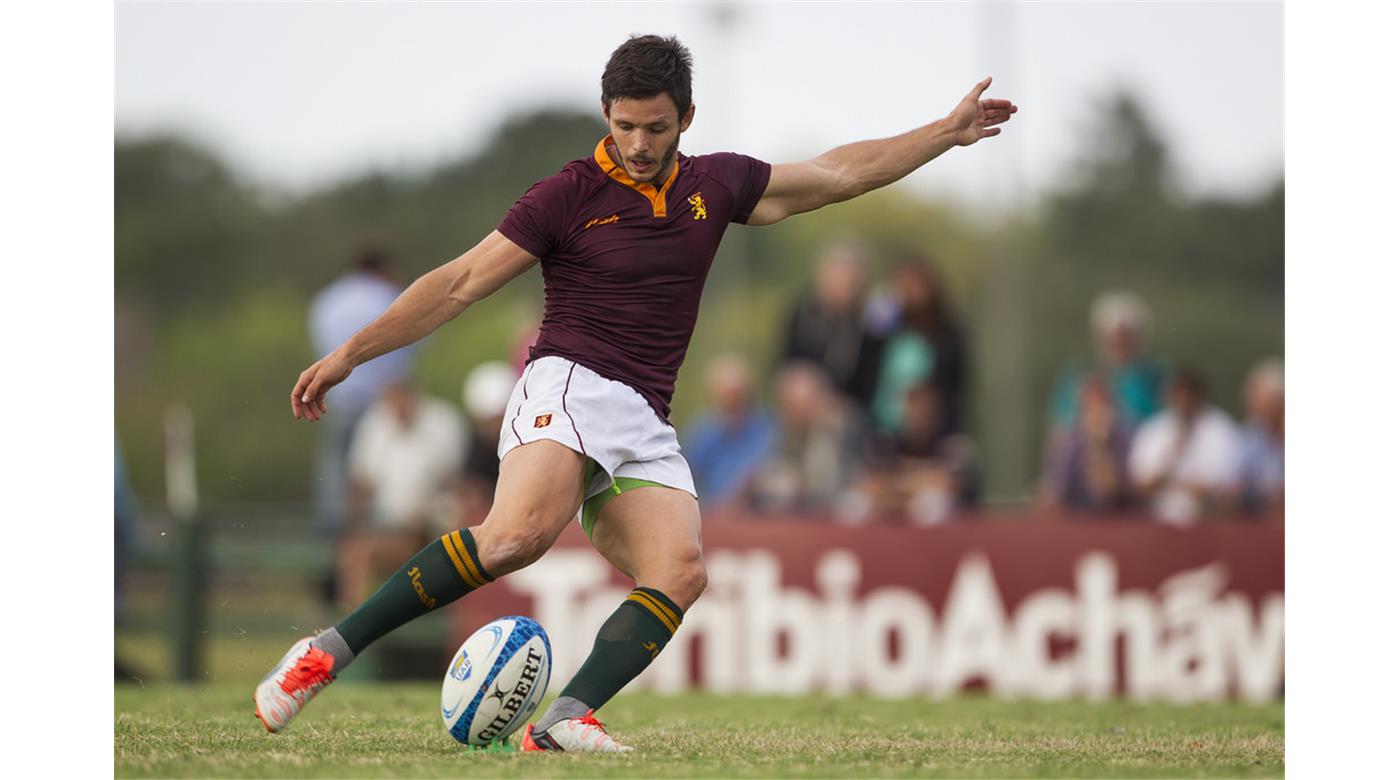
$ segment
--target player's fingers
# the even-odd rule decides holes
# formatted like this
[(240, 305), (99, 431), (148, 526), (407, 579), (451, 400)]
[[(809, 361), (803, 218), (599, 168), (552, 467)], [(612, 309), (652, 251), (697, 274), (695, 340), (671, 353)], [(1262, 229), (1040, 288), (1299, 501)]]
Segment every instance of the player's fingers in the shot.
[(310, 379), (313, 370), (309, 368), (300, 374), (296, 383), (290, 395), (292, 411), (295, 418), (300, 419), (304, 416), (305, 405), (302, 399)]
[(984, 129), (979, 137), (982, 138), (986, 138), (994, 136), (1000, 134), (1001, 130), (1000, 128), (990, 128), (988, 129)]
[(981, 105), (984, 110), (1010, 110), (1014, 107), (1011, 101), (1003, 99), (985, 99), (981, 101)]
[(320, 397), (323, 392), (321, 378), (319, 374), (312, 378), (310, 382), (305, 389), (301, 397), (301, 401), (308, 414), (309, 419), (315, 421), (320, 417), (318, 405)]
[(967, 97), (974, 99), (978, 99), (992, 83), (992, 77), (989, 76), (974, 86), (974, 87)]

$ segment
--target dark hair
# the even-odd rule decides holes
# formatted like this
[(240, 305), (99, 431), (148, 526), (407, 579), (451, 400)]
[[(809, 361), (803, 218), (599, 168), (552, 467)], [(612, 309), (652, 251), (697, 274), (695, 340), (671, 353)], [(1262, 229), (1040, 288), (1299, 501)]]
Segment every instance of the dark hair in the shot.
[(679, 116), (683, 117), (691, 106), (691, 54), (674, 36), (665, 38), (655, 35), (633, 36), (613, 52), (604, 70), (601, 81), (602, 99), (607, 108), (619, 98), (642, 99), (650, 98), (664, 92), (670, 96), (677, 107)]
[(392, 256), (387, 247), (376, 241), (366, 241), (359, 246), (355, 252), (351, 265), (356, 271), (385, 275), (389, 274), (392, 263)]
[(1177, 370), (1174, 375), (1171, 384), (1173, 388), (1177, 388), (1187, 393), (1193, 397), (1202, 400), (1206, 399), (1208, 392), (1207, 384), (1202, 374), (1191, 368), (1184, 367)]
[(942, 276), (931, 259), (921, 254), (908, 254), (896, 266), (893, 274), (898, 282), (900, 276), (910, 276), (919, 281), (928, 297), (901, 312), (903, 327), (920, 333), (937, 346), (944, 346), (954, 330), (955, 313), (948, 299)]

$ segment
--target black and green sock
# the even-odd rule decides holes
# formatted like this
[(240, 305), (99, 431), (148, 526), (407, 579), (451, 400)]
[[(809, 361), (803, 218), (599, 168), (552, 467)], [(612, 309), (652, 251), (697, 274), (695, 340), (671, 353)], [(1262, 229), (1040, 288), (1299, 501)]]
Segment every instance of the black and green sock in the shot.
[[(458, 530), (445, 535), (416, 553), (368, 599), (332, 629), (318, 636), (314, 643), (336, 657), (335, 673), (371, 643), (400, 626), (422, 615), (440, 608), (495, 579), (481, 566), (473, 536), (468, 530)], [(348, 649), (350, 658), (343, 657)]]
[(586, 711), (599, 709), (652, 662), (666, 645), (682, 622), (684, 613), (666, 594), (651, 588), (637, 587), (600, 628), (591, 653), (580, 669), (534, 728), (542, 731), (567, 718), (582, 716)]

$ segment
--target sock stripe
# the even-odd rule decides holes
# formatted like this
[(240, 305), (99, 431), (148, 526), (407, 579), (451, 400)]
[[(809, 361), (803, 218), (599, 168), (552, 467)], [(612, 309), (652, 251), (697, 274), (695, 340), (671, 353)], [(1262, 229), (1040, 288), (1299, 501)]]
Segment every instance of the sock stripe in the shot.
[(441, 542), (448, 555), (462, 580), (466, 582), (473, 589), (481, 587), (483, 583), (473, 579), (454, 546), (451, 538), (453, 534), (448, 534), (441, 537)]
[(495, 579), (488, 576), (480, 566), (473, 553), (474, 545), (470, 548), (466, 545), (461, 535), (462, 531), (458, 530), (451, 533), (452, 538), (461, 558), (471, 574), (482, 583), (479, 587)]
[(669, 609), (648, 594), (635, 590), (628, 595), (627, 600), (636, 602), (656, 616), (668, 630), (673, 635), (678, 628), (680, 622)]
[(683, 613), (666, 597), (658, 591), (651, 591), (645, 588), (636, 588), (633, 592), (646, 596), (669, 616), (678, 628), (683, 620)]

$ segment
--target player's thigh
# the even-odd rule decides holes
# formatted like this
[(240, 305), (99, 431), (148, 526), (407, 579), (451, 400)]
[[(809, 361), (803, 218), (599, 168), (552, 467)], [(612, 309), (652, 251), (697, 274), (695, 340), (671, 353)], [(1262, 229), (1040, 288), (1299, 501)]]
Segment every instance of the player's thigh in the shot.
[(701, 534), (701, 517), (697, 499), (683, 490), (658, 486), (647, 486), (629, 490), (611, 499), (602, 507), (592, 533), (592, 543), (609, 562), (640, 585), (659, 589), (684, 609), (688, 609), (705, 587)]
[(585, 460), (582, 455), (554, 441), (540, 440), (516, 447), (508, 452), (502, 460), (493, 503), (485, 521), (472, 529), (484, 567), (495, 577), (519, 568), (538, 558), (554, 541), (576, 514), (583, 499)]

